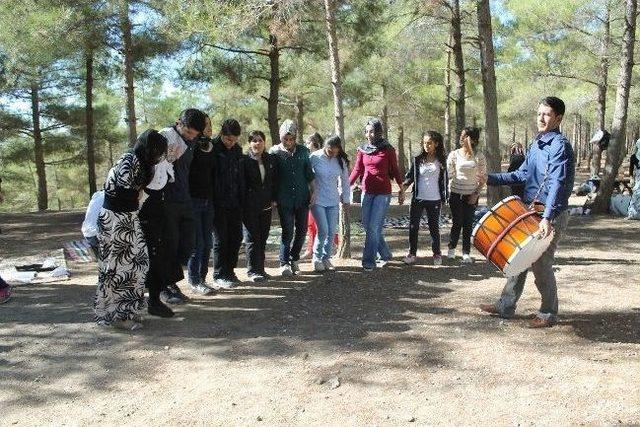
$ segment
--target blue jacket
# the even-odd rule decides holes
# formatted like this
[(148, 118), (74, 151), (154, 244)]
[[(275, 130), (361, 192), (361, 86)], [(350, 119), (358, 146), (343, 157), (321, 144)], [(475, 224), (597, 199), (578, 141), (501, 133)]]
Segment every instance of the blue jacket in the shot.
[(573, 148), (567, 139), (561, 133), (556, 129), (537, 136), (531, 144), (524, 163), (516, 170), (512, 172), (489, 174), (487, 185), (510, 185), (520, 183), (525, 184), (523, 201), (528, 204), (536, 199), (546, 205), (542, 218), (554, 219), (568, 207), (568, 200), (573, 188), (575, 175), (575, 162)]

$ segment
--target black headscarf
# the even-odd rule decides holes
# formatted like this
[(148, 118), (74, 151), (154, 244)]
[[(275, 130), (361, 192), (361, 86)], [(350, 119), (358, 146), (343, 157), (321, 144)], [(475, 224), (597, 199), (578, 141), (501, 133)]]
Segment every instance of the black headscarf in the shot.
[(372, 143), (368, 142), (368, 141), (359, 147), (357, 149), (366, 154), (371, 154), (377, 151), (390, 147), (390, 145), (387, 140), (384, 139), (383, 134), (383, 126), (381, 121), (376, 118), (372, 118), (366, 123), (365, 128), (366, 130), (366, 126), (372, 126), (374, 133), (374, 140)]
[(154, 168), (161, 156), (165, 154), (167, 149), (167, 139), (157, 131), (153, 129), (148, 129), (139, 135), (132, 150), (141, 164), (143, 173), (139, 182), (142, 187), (145, 187), (150, 183), (153, 178)]

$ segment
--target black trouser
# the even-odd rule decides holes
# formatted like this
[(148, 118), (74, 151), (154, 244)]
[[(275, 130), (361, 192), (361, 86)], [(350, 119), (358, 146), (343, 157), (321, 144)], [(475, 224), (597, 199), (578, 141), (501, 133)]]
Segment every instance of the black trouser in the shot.
[(264, 274), (265, 254), (267, 239), (268, 239), (272, 216), (272, 210), (268, 209), (255, 212), (245, 212), (243, 222), (245, 227), (247, 271), (249, 275), (258, 274)]
[(185, 202), (165, 202), (165, 242), (166, 248), (168, 283), (173, 284), (178, 282), (184, 279), (183, 266), (186, 265), (193, 252), (195, 245), (195, 223), (191, 201)]
[(282, 232), (279, 256), (280, 265), (283, 266), (299, 260), (301, 250), (306, 238), (308, 221), (309, 205), (304, 205), (297, 207), (285, 207), (279, 204), (278, 211)]
[(440, 221), (441, 200), (431, 201), (415, 199), (411, 201), (410, 212), (409, 241), (410, 246), (409, 253), (416, 256), (418, 241), (418, 237), (420, 226), (420, 221), (424, 210), (426, 210), (429, 230), (432, 240), (432, 250), (434, 255), (441, 255), (440, 242), (439, 219)]
[(214, 279), (231, 279), (235, 278), (234, 270), (238, 262), (238, 254), (242, 240), (242, 216), (239, 208), (228, 208), (216, 206), (213, 224), (213, 249)]
[(139, 213), (139, 218), (147, 246), (149, 258), (149, 270), (146, 278), (145, 285), (149, 291), (149, 300), (151, 303), (158, 302), (160, 294), (165, 288), (167, 283), (169, 259), (167, 259), (165, 240), (165, 205), (160, 194), (158, 197), (152, 196), (146, 199)]
[(468, 254), (470, 253), (471, 247), (471, 238), (473, 222), (475, 212), (476, 204), (469, 204), (467, 201), (469, 196), (456, 193), (450, 193), (449, 201), (452, 217), (452, 224), (449, 243), (449, 248), (452, 249), (456, 248), (459, 239), (461, 228), (462, 230), (462, 252)]

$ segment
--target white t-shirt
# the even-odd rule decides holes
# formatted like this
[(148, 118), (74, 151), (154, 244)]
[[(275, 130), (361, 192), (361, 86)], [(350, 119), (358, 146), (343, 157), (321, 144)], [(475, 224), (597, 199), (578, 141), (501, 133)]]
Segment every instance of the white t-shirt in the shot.
[(418, 166), (418, 180), (417, 184), (418, 192), (416, 198), (420, 200), (432, 201), (436, 201), (441, 199), (439, 187), (439, 178), (441, 171), (440, 161), (436, 160), (433, 162), (421, 162)]

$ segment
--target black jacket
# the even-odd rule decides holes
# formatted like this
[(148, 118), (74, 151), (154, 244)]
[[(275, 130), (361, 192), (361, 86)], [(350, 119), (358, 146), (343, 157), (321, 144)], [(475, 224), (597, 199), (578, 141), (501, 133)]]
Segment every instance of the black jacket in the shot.
[(277, 199), (277, 189), (278, 177), (277, 162), (273, 155), (263, 152), (262, 159), (265, 169), (265, 177), (263, 182), (261, 176), (258, 162), (247, 155), (243, 159), (244, 184), (243, 207), (245, 213), (256, 213), (271, 207), (271, 203)]
[(215, 154), (214, 175), (214, 206), (226, 208), (241, 208), (244, 190), (243, 157), (241, 148), (238, 144), (234, 145), (231, 149), (227, 149), (222, 142), (219, 135), (213, 141), (213, 150)]
[[(418, 194), (418, 184), (419, 164), (422, 160), (424, 154), (420, 154), (412, 159), (411, 167), (405, 175), (405, 178), (403, 184), (406, 185), (414, 184), (412, 191), (412, 200), (415, 200)], [(440, 162), (440, 173), (438, 182), (440, 197), (443, 203), (448, 200), (448, 175), (446, 165)]]

